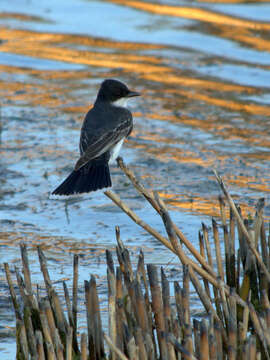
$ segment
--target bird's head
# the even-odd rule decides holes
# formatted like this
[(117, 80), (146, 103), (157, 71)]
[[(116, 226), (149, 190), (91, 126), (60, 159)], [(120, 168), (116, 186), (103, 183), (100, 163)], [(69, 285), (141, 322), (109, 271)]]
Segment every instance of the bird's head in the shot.
[(107, 79), (102, 82), (102, 83), (97, 96), (97, 100), (110, 102), (114, 105), (119, 106), (125, 106), (128, 99), (132, 97), (139, 96), (141, 95), (138, 92), (132, 91), (123, 83), (117, 80), (111, 79)]

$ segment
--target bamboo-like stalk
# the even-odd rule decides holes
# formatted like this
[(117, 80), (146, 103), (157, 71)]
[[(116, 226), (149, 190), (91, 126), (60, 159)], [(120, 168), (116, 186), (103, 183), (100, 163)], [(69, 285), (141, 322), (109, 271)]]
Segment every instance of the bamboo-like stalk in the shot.
[(183, 343), (186, 350), (192, 355), (193, 355), (193, 346), (192, 331), (191, 326), (189, 324), (185, 324), (184, 327), (184, 339)]
[[(201, 262), (207, 268), (207, 272), (199, 266), (193, 261), (185, 255), (180, 246), (178, 246), (178, 254), (181, 254), (181, 261), (185, 264), (190, 264), (194, 269), (199, 274), (204, 278), (208, 280), (213, 285), (216, 287), (220, 287), (219, 283), (216, 278), (216, 274), (213, 278), (214, 271), (201, 256), (200, 254), (196, 254), (198, 255)], [(125, 212), (130, 216), (131, 211), (126, 204), (125, 205), (118, 196), (110, 191), (106, 191), (105, 194), (109, 197)], [(152, 228), (149, 231), (149, 227), (146, 223), (147, 226), (143, 227), (148, 231), (160, 241), (167, 247), (171, 250), (175, 252), (174, 247), (169, 243), (168, 243), (167, 239), (163, 237)], [(244, 303), (240, 297), (237, 297), (237, 302), (244, 307)], [(229, 289), (225, 288), (226, 293), (229, 293)], [(162, 203), (164, 209), (164, 203), (159, 199), (160, 203)], [(174, 229), (173, 223), (169, 226)], [(138, 223), (136, 219), (132, 219), (137, 223)]]
[[(168, 333), (172, 331), (171, 316), (170, 295), (170, 289), (169, 282), (166, 276), (163, 268), (161, 266), (161, 278), (162, 292), (163, 310), (163, 314), (165, 326), (165, 332)], [(167, 345), (168, 359), (176, 360), (175, 355), (175, 353), (173, 345), (169, 342), (167, 342)], [(188, 310), (185, 311), (185, 315), (189, 317), (189, 303), (188, 301), (184, 304), (188, 306)], [(189, 323), (189, 318), (187, 321), (188, 325)]]
[(209, 359), (212, 360), (217, 360), (218, 356), (218, 351), (217, 344), (215, 340), (215, 336), (211, 334), (209, 336)]
[(41, 270), (43, 274), (43, 276), (45, 283), (48, 294), (49, 292), (52, 287), (52, 285), (49, 274), (47, 267), (47, 262), (43, 252), (40, 246), (37, 247), (39, 257), (40, 267)]
[(118, 335), (117, 338), (117, 343), (116, 345), (119, 350), (123, 351), (124, 347), (123, 340), (123, 323), (127, 324), (126, 316), (124, 310), (123, 300), (124, 296), (123, 291), (122, 277), (122, 273), (120, 267), (116, 267), (116, 309), (117, 307), (116, 314), (116, 325), (117, 329), (116, 330)]
[(195, 275), (192, 269), (193, 268), (189, 268), (190, 277), (193, 284), (207, 312), (213, 314), (215, 321), (219, 323), (220, 324), (223, 341), (226, 347), (228, 342), (226, 333), (221, 320), (218, 316), (214, 308), (211, 303), (211, 301), (205, 292), (204, 292), (202, 287), (198, 279)]
[(58, 294), (56, 293), (55, 289), (51, 287), (48, 293), (51, 305), (53, 311), (56, 324), (56, 325), (59, 330), (60, 336), (63, 343), (64, 345), (66, 341), (65, 336), (66, 338), (66, 335), (68, 326), (67, 321), (65, 317), (63, 309), (62, 309)]
[(137, 275), (140, 275), (143, 280), (144, 290), (144, 297), (147, 315), (148, 315), (148, 324), (151, 324), (151, 312), (150, 303), (149, 290), (146, 273), (145, 268), (144, 259), (144, 255), (141, 249), (140, 252), (137, 267)]
[[(143, 185), (139, 183), (131, 169), (126, 166), (122, 158), (118, 156), (117, 161), (118, 165), (121, 169), (128, 177), (137, 191), (148, 201), (157, 212), (161, 215), (161, 210), (158, 203), (155, 198)], [(207, 269), (212, 276), (216, 276), (213, 270), (192, 244), (187, 239), (178, 227), (174, 224), (172, 224), (174, 230), (179, 238), (185, 245), (191, 253), (198, 261), (202, 265)], [(107, 196), (106, 192), (105, 193)]]
[(38, 360), (45, 360), (45, 355), (43, 345), (43, 341), (42, 332), (38, 330), (37, 330), (35, 334), (37, 346), (37, 352)]
[(42, 331), (45, 343), (46, 343), (46, 349), (48, 352), (48, 346), (52, 345), (52, 349), (50, 351), (50, 353), (54, 352), (53, 347), (52, 334), (50, 333), (50, 329), (48, 323), (45, 311), (44, 305), (41, 301), (40, 306), (40, 317), (42, 329)]
[(92, 274), (90, 281), (90, 295), (91, 313), (91, 317), (93, 336), (95, 352), (95, 359), (99, 360), (103, 358), (104, 356), (104, 346), (102, 332), (102, 326), (100, 314), (99, 302), (96, 285), (96, 281), (94, 276)]
[(139, 355), (138, 348), (136, 345), (135, 339), (128, 330), (126, 327), (126, 334), (125, 336), (126, 340), (126, 344), (127, 354), (129, 359), (138, 359)]
[(90, 360), (95, 359), (94, 339), (93, 338), (93, 325), (91, 322), (91, 301), (90, 286), (89, 282), (85, 280), (84, 282), (85, 292), (85, 300), (87, 316), (88, 339), (88, 346), (89, 358)]
[(31, 311), (30, 307), (25, 307), (24, 310), (24, 321), (25, 329), (27, 329), (26, 333), (27, 341), (29, 349), (29, 352), (33, 358), (37, 357), (37, 346), (36, 339), (34, 334), (34, 330), (31, 317)]
[(23, 243), (20, 244), (21, 255), (23, 267), (24, 283), (27, 291), (31, 296), (32, 292), (32, 286), (30, 273), (28, 257), (26, 247), (27, 246)]
[(213, 237), (215, 242), (216, 258), (218, 271), (219, 277), (220, 277), (223, 282), (224, 280), (224, 273), (222, 264), (222, 260), (220, 244), (219, 236), (218, 231), (217, 224), (214, 218), (212, 221)]
[(252, 360), (256, 360), (257, 356), (255, 355), (257, 355), (256, 346), (256, 337), (254, 336), (250, 336), (247, 343), (248, 344), (247, 353), (248, 359)]
[(52, 337), (55, 338), (56, 331), (56, 327), (54, 317), (49, 301), (46, 299), (41, 299), (40, 301), (40, 305), (41, 303), (43, 307), (45, 312), (48, 324), (50, 330), (50, 334), (52, 334)]
[(104, 333), (103, 335), (106, 342), (112, 352), (113, 353), (121, 360), (128, 360), (128, 359), (115, 345), (112, 341), (109, 336), (108, 336)]
[(170, 341), (173, 345), (174, 346), (176, 351), (180, 352), (185, 360), (198, 360), (198, 358), (189, 353), (177, 340), (172, 334), (168, 334), (168, 341)]
[(261, 324), (253, 305), (250, 302), (249, 305), (250, 317), (254, 326), (254, 328), (261, 342), (267, 359), (270, 359), (270, 356), (268, 352), (267, 346), (270, 347), (270, 345), (268, 342), (267, 344), (268, 338), (269, 337), (265, 337), (264, 334)]
[(59, 329), (55, 329), (55, 333), (54, 334), (53, 339), (55, 350), (57, 360), (64, 360), (64, 348), (62, 344), (58, 330)]
[(219, 286), (218, 282), (214, 279), (213, 280), (212, 276), (202, 269), (197, 264), (190, 260), (184, 252), (182, 248), (181, 243), (179, 242), (175, 232), (173, 226), (171, 219), (165, 205), (163, 201), (159, 198), (157, 193), (155, 193), (156, 200), (157, 200), (160, 207), (161, 214), (164, 225), (171, 243), (175, 253), (176, 253), (180, 260), (182, 264), (186, 265), (190, 265), (190, 268), (194, 268), (196, 272), (198, 272), (202, 277), (206, 279), (210, 282), (217, 287)]
[(146, 230), (150, 234), (156, 238), (168, 248), (172, 251), (174, 250), (166, 238), (161, 235), (161, 234), (146, 223), (135, 214), (120, 198), (120, 197), (111, 191), (108, 190), (103, 193), (108, 197), (116, 204), (137, 224)]
[(163, 315), (163, 305), (160, 287), (159, 287), (158, 283), (157, 270), (155, 266), (151, 264), (148, 264), (147, 267), (152, 299), (152, 310), (154, 314), (155, 321), (155, 325), (158, 339), (160, 354), (162, 358), (167, 359), (167, 348), (165, 340), (163, 334), (165, 331), (165, 323)]
[(215, 322), (214, 325), (214, 334), (217, 346), (218, 354), (218, 360), (222, 360), (224, 357), (223, 349), (222, 336), (221, 328), (219, 323)]
[(46, 344), (46, 352), (48, 360), (57, 360), (53, 347), (53, 345), (49, 343), (50, 344)]
[(208, 360), (209, 358), (209, 352), (208, 335), (207, 326), (205, 320), (206, 319), (203, 319), (200, 324), (200, 359), (203, 360)]
[[(106, 360), (127, 359), (152, 360), (209, 359), (213, 360), (234, 359), (270, 359), (270, 318), (269, 279), (260, 262), (269, 270), (269, 236), (264, 225), (263, 214), (263, 199), (258, 202), (253, 224), (242, 217), (240, 208), (233, 208), (230, 196), (225, 190), (225, 198), (220, 199), (221, 220), (225, 245), (225, 257), (223, 261), (217, 222), (213, 218), (212, 226), (215, 249), (215, 259), (211, 251), (209, 234), (205, 223), (199, 236), (202, 253), (195, 252), (172, 221), (167, 208), (156, 192), (152, 193), (145, 189), (130, 171), (129, 176), (136, 184), (136, 188), (149, 202), (161, 217), (168, 237), (162, 236), (163, 242), (178, 258), (183, 266), (182, 289), (179, 281), (174, 281), (174, 294), (170, 295), (170, 284), (163, 268), (161, 268), (161, 284), (158, 275), (157, 267), (152, 264), (145, 266), (143, 252), (140, 251), (135, 272), (128, 250), (120, 237), (120, 229), (116, 226), (116, 253), (119, 266), (114, 267), (112, 252), (106, 251), (107, 268), (109, 336), (103, 333), (96, 281), (94, 275), (85, 284), (85, 298), (87, 317), (87, 334), (81, 335), (80, 351), (78, 344), (77, 314), (78, 294), (78, 257), (74, 255), (73, 270), (72, 303), (69, 294), (69, 288), (63, 283), (66, 306), (65, 312), (59, 296), (51, 282), (45, 255), (39, 246), (38, 251), (40, 266), (46, 287), (47, 297), (43, 296), (41, 291), (33, 291), (26, 246), (21, 244), (21, 254), (23, 266), (23, 278), (17, 266), (15, 270), (18, 287), (12, 283), (12, 274), (7, 263), (5, 271), (16, 316), (17, 359), (31, 358), (67, 360)], [(191, 318), (190, 289), (190, 280), (206, 312), (201, 321)], [(235, 260), (237, 237), (240, 243), (237, 264)], [(247, 234), (258, 256), (252, 250), (247, 239)], [(103, 340), (107, 343), (110, 353), (105, 352)], [(19, 306), (19, 294), (23, 305), (23, 312)], [(224, 281), (224, 267), (226, 267), (226, 285)], [(229, 214), (225, 201), (231, 206)], [(194, 257), (188, 255), (184, 245)], [(122, 162), (125, 173), (129, 171)], [(153, 234), (157, 231), (150, 227)], [(160, 234), (156, 239), (160, 241)], [(217, 272), (213, 269), (217, 266)]]
[(15, 314), (17, 320), (22, 320), (22, 315), (21, 317), (20, 308), (17, 299), (13, 284), (10, 269), (8, 263), (4, 263), (4, 267), (6, 276), (6, 279), (8, 284), (11, 297)]
[[(199, 232), (199, 239), (200, 253), (202, 257), (206, 260), (205, 251), (204, 245), (203, 236), (200, 230)], [(204, 277), (203, 279), (205, 290), (208, 296), (210, 297), (210, 290), (208, 280), (207, 281)]]
[(229, 254), (230, 258), (229, 259), (229, 263), (231, 275), (231, 287), (236, 287), (237, 285), (236, 279), (237, 280), (235, 265), (236, 258), (235, 253), (235, 218), (233, 214), (232, 209), (230, 209), (230, 222), (229, 227), (230, 225), (229, 237), (230, 241), (229, 242)]
[(73, 327), (73, 317), (71, 303), (68, 289), (66, 284), (64, 280), (63, 283), (64, 294), (67, 308), (67, 313), (69, 321), (69, 326)]
[(252, 252), (256, 258), (257, 261), (261, 269), (267, 278), (270, 283), (270, 274), (267, 268), (263, 262), (251, 239), (249, 234), (242, 220), (232, 199), (223, 182), (222, 178), (218, 175), (216, 171), (214, 171), (217, 180), (231, 208), (234, 215), (237, 220), (242, 231), (245, 237), (249, 247)]
[(228, 345), (229, 358), (232, 359), (236, 359), (237, 341), (237, 329), (236, 322), (233, 318), (229, 318), (228, 325), (228, 339), (229, 347)]
[(19, 347), (20, 349), (19, 355), (18, 352), (16, 358), (20, 358), (27, 360), (29, 357), (29, 349), (27, 339), (25, 326), (23, 321), (19, 319), (17, 319), (16, 322), (16, 327), (17, 335), (16, 335), (20, 345)]
[(142, 333), (141, 328), (136, 328), (135, 333), (135, 340), (138, 350), (138, 358), (139, 360), (143, 360), (147, 359), (147, 354), (146, 349), (145, 347)]
[[(203, 236), (205, 245), (207, 253), (208, 261), (209, 265), (213, 268), (214, 268), (214, 264), (212, 256), (211, 250), (208, 233), (208, 230), (205, 224), (203, 223), (202, 222)], [(214, 295), (216, 310), (219, 318), (222, 319), (222, 313), (218, 299), (218, 290), (214, 285), (213, 290)], [(210, 299), (210, 291), (208, 294), (208, 295)]]
[[(111, 254), (107, 251), (106, 250), (107, 266), (108, 264), (107, 270), (108, 292), (108, 301), (109, 323), (109, 335), (112, 343), (115, 345), (117, 344), (117, 336), (116, 329), (117, 331), (116, 318), (116, 283), (114, 270), (112, 262), (108, 259), (112, 258), (108, 255)], [(111, 351), (111, 356), (112, 360), (116, 360), (116, 356), (115, 351)]]
[(183, 268), (183, 285), (182, 294), (183, 314), (184, 322), (189, 328), (191, 324), (190, 321), (190, 284), (189, 267), (184, 265)]
[(84, 333), (82, 333), (81, 336), (81, 360), (87, 360), (87, 335)]
[(178, 317), (178, 322), (180, 326), (180, 327), (184, 326), (184, 316), (182, 302), (182, 292), (179, 283), (175, 281), (174, 284), (174, 294), (176, 306)]
[(66, 349), (66, 360), (72, 360), (72, 344), (73, 338), (72, 331), (73, 333), (72, 327), (69, 326), (68, 329), (68, 331), (66, 339), (67, 339), (66, 344), (67, 342)]
[(72, 298), (72, 315), (73, 323), (72, 321), (73, 333), (73, 345), (75, 353), (79, 353), (79, 349), (77, 337), (77, 316), (78, 308), (77, 310), (78, 302), (78, 269), (79, 259), (77, 254), (74, 255), (73, 264), (73, 277)]
[(149, 320), (147, 314), (147, 307), (138, 281), (135, 281), (134, 287), (135, 293), (134, 292), (135, 298), (136, 300), (134, 305), (136, 306), (137, 321), (141, 329), (143, 334), (145, 334), (149, 332), (150, 324), (149, 325)]

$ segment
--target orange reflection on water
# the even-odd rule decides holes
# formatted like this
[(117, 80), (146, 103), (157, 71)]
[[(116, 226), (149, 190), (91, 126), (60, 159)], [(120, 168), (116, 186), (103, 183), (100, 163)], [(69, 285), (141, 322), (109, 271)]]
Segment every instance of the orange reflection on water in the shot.
[[(137, 140), (129, 139), (128, 142), (133, 148), (140, 149), (144, 153), (153, 155), (154, 158), (157, 159), (163, 163), (166, 162), (173, 161), (179, 164), (187, 164), (199, 166), (206, 168), (208, 168), (214, 165), (215, 159), (213, 158), (202, 159), (197, 153), (192, 151), (192, 145), (190, 150), (185, 150), (178, 147), (170, 146), (166, 144), (171, 142), (170, 139), (161, 138), (157, 135), (147, 133), (143, 135), (138, 136), (135, 129), (132, 134)], [(218, 160), (222, 161), (223, 158), (221, 154)], [(152, 146), (149, 146), (149, 141), (152, 141)], [(146, 142), (144, 143), (138, 142), (138, 140)]]
[[(270, 51), (270, 42), (267, 37), (263, 38), (264, 33), (261, 32), (259, 37), (258, 32), (253, 29), (243, 28), (238, 28), (236, 32), (235, 29), (236, 28), (225, 25), (218, 25), (212, 29), (214, 34), (219, 36), (219, 37), (235, 41), (244, 45), (260, 51)], [(263, 67), (267, 69), (270, 66), (264, 65)]]
[[(231, 98), (222, 98), (216, 95), (217, 91), (225, 93), (230, 92), (254, 94), (259, 91), (255, 88), (206, 79), (201, 79), (193, 77), (188, 77), (182, 72), (162, 63), (162, 59), (153, 56), (122, 53), (113, 53), (93, 51), (89, 50), (85, 51), (60, 46), (59, 41), (67, 42), (70, 36), (51, 34), (41, 34), (29, 31), (7, 29), (3, 28), (0, 36), (7, 41), (1, 45), (1, 51), (9, 53), (14, 53), (22, 55), (35, 56), (39, 58), (62, 61), (77, 64), (82, 64), (111, 69), (122, 69), (122, 71), (136, 73), (145, 80), (149, 80), (160, 83), (166, 86), (166, 93), (170, 93), (190, 99), (194, 99), (198, 101), (202, 101), (208, 104), (226, 108), (232, 111), (242, 111), (258, 115), (270, 115), (270, 107), (253, 103), (241, 102)], [(60, 77), (59, 72), (51, 72), (49, 77), (54, 78)], [(80, 36), (73, 36), (72, 39), (81, 40)], [(173, 86), (173, 89), (168, 88), (168, 85)], [(212, 91), (215, 95), (208, 95)], [(72, 72), (67, 72), (67, 77)], [(57, 42), (57, 46), (52, 45)], [(75, 72), (79, 76), (80, 72)], [(82, 72), (81, 76), (86, 74)], [(121, 46), (125, 46), (122, 42)]]
[[(243, 0), (197, 0), (197, 2), (214, 3), (231, 4), (239, 4), (253, 2), (255, 1)], [(258, 3), (267, 3), (270, 1), (268, 0), (255, 0), (257, 4)]]
[[(96, 239), (90, 239), (82, 240), (78, 241), (67, 237), (53, 236), (39, 235), (35, 233), (31, 232), (23, 232), (23, 235), (20, 231), (16, 232), (1, 232), (0, 246), (4, 246), (17, 247), (23, 242), (27, 241), (27, 248), (34, 249), (36, 252), (37, 246), (41, 246), (43, 251), (49, 251), (49, 255), (55, 254), (54, 259), (57, 260), (57, 254), (59, 257), (59, 261), (63, 259), (63, 251), (66, 253), (76, 254), (76, 253), (80, 254), (84, 253), (84, 258), (91, 259), (91, 262), (97, 262), (100, 264), (106, 262), (104, 254), (106, 250), (103, 244), (98, 245)], [(111, 246), (111, 250), (114, 250), (114, 246)], [(16, 258), (14, 262), (18, 261)]]
[[(201, 197), (197, 194), (190, 196), (183, 194), (170, 194), (162, 192), (158, 192), (159, 195), (165, 202), (167, 204), (182, 211), (182, 210), (198, 214), (201, 214), (213, 217), (220, 217), (220, 211), (219, 202), (217, 198), (212, 198), (208, 199)], [(250, 213), (254, 215), (255, 212), (254, 207), (251, 207), (244, 203), (240, 204), (243, 217), (247, 217)], [(230, 209), (226, 208), (226, 215), (229, 219), (229, 210)]]
[(107, 0), (110, 2), (120, 4), (120, 5), (132, 7), (136, 9), (160, 15), (178, 17), (210, 23), (239, 27), (249, 28), (259, 30), (270, 30), (270, 24), (262, 22), (255, 21), (251, 21), (244, 19), (237, 18), (232, 16), (210, 11), (209, 10), (192, 7), (185, 7), (152, 3), (148, 2), (137, 1), (129, 0)]
[(178, 72), (177, 74), (172, 71), (166, 75), (166, 77), (161, 79), (159, 74), (151, 73), (153, 74), (145, 74), (143, 78), (154, 81), (161, 81), (165, 84), (175, 85), (182, 86), (190, 88), (198, 88), (206, 90), (243, 93), (244, 92), (250, 94), (258, 92), (257, 90), (251, 87), (247, 86), (243, 86), (235, 84), (222, 82), (217, 80), (218, 81), (211, 81), (211, 80), (189, 77), (187, 77), (184, 73)]
[[(48, 86), (46, 92), (46, 86), (42, 85), (25, 83), (21, 82), (12, 82), (0, 80), (0, 93), (3, 98), (11, 100), (15, 102), (22, 103), (27, 103), (33, 106), (42, 104), (44, 106), (56, 108), (56, 107), (61, 106), (68, 101), (67, 96), (65, 99), (61, 99), (55, 96), (55, 94), (60, 93), (59, 88), (52, 86)], [(62, 96), (66, 91), (61, 90)]]
[[(60, 37), (62, 40), (65, 35), (58, 36), (58, 40), (57, 41), (53, 38), (58, 34), (42, 34), (29, 31), (19, 30), (12, 30), (5, 28), (1, 28), (1, 38), (5, 40), (10, 40), (1, 44), (1, 51), (4, 52), (33, 56), (39, 58), (62, 61), (77, 64), (82, 64), (102, 67), (106, 67), (111, 69), (118, 68), (141, 72), (161, 72), (163, 73), (168, 71), (167, 67), (158, 65), (154, 66), (159, 62), (155, 57), (151, 56), (129, 54), (101, 52), (88, 50), (86, 51), (57, 46), (52, 46), (54, 42), (58, 42)], [(147, 69), (145, 68), (147, 61)], [(78, 35), (78, 40), (81, 38)]]
[[(194, 20), (205, 22), (214, 25), (213, 33), (218, 33), (218, 36), (231, 40), (244, 43), (245, 45), (250, 46), (259, 50), (270, 51), (270, 42), (268, 39), (264, 39), (256, 34), (248, 30), (265, 31), (270, 31), (270, 23), (266, 22), (261, 22), (253, 20), (252, 21), (234, 16), (227, 15), (220, 13), (194, 7), (189, 8), (187, 7), (163, 5), (161, 4), (147, 3), (139, 1), (125, 0), (108, 0), (111, 2), (115, 3), (160, 15), (178, 17)], [(240, 1), (234, 0), (230, 0), (228, 1), (237, 3)], [(214, 0), (210, 1), (213, 2), (217, 2)], [(223, 0), (219, 1), (223, 3)], [(238, 28), (236, 32), (236, 27)]]
[(226, 177), (226, 181), (230, 184), (235, 185), (241, 188), (246, 188), (263, 192), (270, 192), (269, 179), (257, 178), (250, 176), (242, 176), (238, 175), (240, 176), (228, 176)]
[(14, 19), (24, 21), (39, 21), (39, 22), (43, 21), (41, 17), (31, 15), (23, 14), (12, 12), (13, 13), (7, 12), (0, 12), (0, 19)]
[[(234, 111), (243, 111), (252, 114), (257, 115), (270, 116), (270, 106), (264, 106), (253, 103), (241, 102), (233, 100), (226, 98), (223, 99), (219, 97), (211, 96), (197, 92), (186, 90), (178, 90), (172, 89), (167, 91), (174, 93), (187, 97), (187, 98), (202, 101), (206, 103)], [(223, 85), (221, 84), (218, 90), (222, 92)]]
[[(209, 133), (213, 133), (225, 139), (231, 140), (238, 139), (246, 142), (251, 144), (260, 145), (261, 147), (270, 148), (270, 140), (267, 132), (263, 129), (250, 128), (244, 127), (240, 128), (233, 123), (231, 123), (227, 120), (223, 120), (216, 117), (208, 117), (203, 120), (198, 119), (189, 117), (185, 115), (178, 116), (170, 115), (163, 115), (159, 113), (149, 113), (143, 115), (148, 119), (152, 119), (164, 121), (168, 121), (172, 123), (180, 123), (200, 129)], [(270, 154), (265, 153), (262, 155), (257, 154), (257, 159), (270, 160)], [(158, 133), (150, 136), (156, 137), (153, 141), (159, 142), (160, 140)], [(175, 142), (170, 139), (166, 139), (162, 138), (162, 142), (173, 143)], [(247, 154), (246, 157), (248, 158), (254, 154)], [(254, 125), (256, 125), (256, 120), (253, 121)], [(255, 160), (256, 155), (255, 153), (254, 158)], [(140, 113), (138, 116), (142, 116)]]

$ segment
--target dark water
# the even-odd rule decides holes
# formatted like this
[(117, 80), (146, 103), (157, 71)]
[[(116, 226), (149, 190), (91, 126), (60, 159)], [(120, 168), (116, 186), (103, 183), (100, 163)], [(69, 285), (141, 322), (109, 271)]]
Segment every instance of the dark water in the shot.
[[(269, 215), (270, 105), (270, 2), (234, 0), (214, 1), (89, 1), (72, 0), (66, 1), (0, 0), (0, 99), (1, 104), (0, 213), (1, 236), (0, 244), (1, 262), (17, 263), (20, 256), (18, 246), (22, 240), (28, 243), (34, 284), (40, 281), (38, 262), (34, 247), (42, 243), (46, 249), (53, 279), (69, 279), (71, 275), (72, 253), (81, 254), (80, 282), (88, 278), (90, 272), (97, 275), (102, 298), (106, 296), (104, 253), (106, 248), (113, 249), (115, 245), (114, 226), (120, 225), (123, 239), (129, 247), (135, 259), (140, 247), (144, 248), (146, 261), (165, 264), (176, 262), (171, 254), (122, 213), (100, 192), (69, 201), (49, 200), (49, 193), (72, 169), (78, 154), (79, 131), (84, 114), (93, 102), (100, 83), (104, 78), (118, 78), (144, 95), (129, 102), (135, 121), (134, 131), (120, 154), (148, 188), (157, 189), (170, 206), (172, 217), (189, 239), (196, 245), (201, 220), (208, 224), (218, 212), (217, 198), (219, 191), (211, 169), (216, 168), (224, 178), (232, 194), (248, 215), (259, 196), (266, 198), (266, 214)], [(135, 192), (119, 169), (115, 167), (112, 171), (114, 190), (144, 220), (163, 232), (162, 224), (153, 211)], [(1, 265), (0, 282), (0, 333), (0, 345), (1, 359), (11, 359), (15, 352), (15, 341), (9, 334), (14, 326), (14, 316), (9, 302), (3, 269)]]

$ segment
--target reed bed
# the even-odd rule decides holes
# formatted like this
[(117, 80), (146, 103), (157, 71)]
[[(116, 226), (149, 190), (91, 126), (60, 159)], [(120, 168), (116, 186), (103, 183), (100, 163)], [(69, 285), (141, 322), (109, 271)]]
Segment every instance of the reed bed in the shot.
[[(199, 233), (199, 250), (190, 242), (173, 222), (165, 205), (156, 192), (149, 191), (141, 184), (130, 169), (126, 167), (122, 159), (118, 157), (118, 163), (123, 172), (127, 175), (134, 187), (152, 206), (162, 219), (167, 235), (163, 236), (137, 216), (117, 195), (110, 191), (104, 193), (131, 218), (176, 255), (183, 267), (183, 278), (171, 286), (163, 268), (159, 268), (152, 264), (145, 265), (143, 251), (139, 253), (137, 266), (133, 268), (128, 250), (121, 241), (119, 228), (116, 227), (116, 252), (118, 264), (114, 265), (113, 254), (106, 250), (108, 293), (108, 334), (104, 333), (102, 326), (96, 282), (94, 275), (84, 282), (85, 304), (87, 324), (87, 332), (80, 334), (77, 329), (78, 269), (78, 256), (74, 254), (72, 298), (65, 283), (63, 282), (66, 312), (61, 306), (59, 296), (51, 282), (45, 256), (41, 248), (37, 249), (47, 295), (41, 296), (39, 291), (34, 291), (31, 281), (31, 272), (29, 267), (26, 246), (21, 244), (22, 274), (15, 266), (16, 284), (12, 278), (9, 264), (5, 263), (5, 270), (16, 318), (17, 359), (88, 359), (92, 360), (107, 359), (171, 360), (186, 359), (270, 359), (270, 303), (269, 299), (270, 263), (270, 236), (263, 219), (264, 199), (259, 199), (256, 208), (256, 213), (252, 221), (243, 218), (240, 208), (234, 203), (221, 178), (215, 173), (216, 177), (224, 196), (219, 198), (220, 221), (213, 219), (211, 232), (204, 223)], [(199, 319), (191, 316), (190, 295), (191, 284), (196, 291), (204, 310), (204, 317)], [(210, 233), (215, 247), (210, 247)]]

